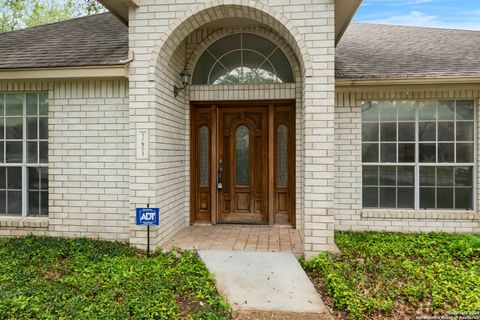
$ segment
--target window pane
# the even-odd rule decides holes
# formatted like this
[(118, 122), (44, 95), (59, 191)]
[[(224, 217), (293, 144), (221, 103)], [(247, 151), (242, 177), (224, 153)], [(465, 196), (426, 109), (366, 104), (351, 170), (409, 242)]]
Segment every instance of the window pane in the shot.
[(199, 166), (200, 182), (200, 186), (208, 187), (209, 183), (209, 130), (207, 126), (203, 125), (199, 131)]
[(366, 102), (362, 104), (362, 120), (365, 121), (378, 121), (379, 119), (379, 111), (378, 102), (373, 101), (371, 102)]
[(379, 130), (378, 123), (363, 123), (362, 128), (362, 141), (366, 142), (370, 141), (375, 142), (379, 141)]
[(11, 142), (7, 141), (6, 144), (6, 162), (9, 163), (22, 163), (23, 161), (22, 146), (22, 142)]
[(23, 118), (19, 117), (7, 117), (6, 120), (6, 139), (22, 139), (23, 137)]
[(41, 186), (41, 190), (49, 191), (48, 190), (48, 168), (43, 167), (43, 168), (40, 169), (40, 174)]
[(23, 108), (24, 94), (6, 94), (6, 115), (9, 116), (16, 116), (14, 115), (22, 116), (23, 114)]
[(0, 191), (0, 214), (6, 214), (6, 191)]
[(412, 165), (411, 167), (407, 166), (401, 166), (399, 167), (398, 168), (398, 185), (401, 186), (414, 186), (414, 168)]
[(414, 101), (399, 101), (398, 103), (397, 101), (398, 111), (398, 120), (402, 121), (403, 120), (415, 120), (416, 111), (416, 107), (417, 103)]
[(408, 122), (406, 123), (399, 123), (398, 126), (398, 140), (401, 141), (415, 141), (415, 123)]
[(236, 135), (236, 184), (240, 186), (244, 186), (249, 185), (249, 130), (247, 126), (242, 125), (237, 128)]
[(454, 147), (454, 143), (439, 143), (438, 146), (438, 162), (447, 163), (453, 163), (454, 161), (454, 153), (455, 149)]
[(365, 143), (363, 144), (362, 145), (362, 161), (365, 162), (379, 162), (378, 145), (379, 144)]
[(396, 206), (396, 188), (394, 187), (381, 187), (380, 190), (380, 207), (387, 208), (395, 208)]
[(6, 168), (4, 167), (0, 167), (0, 189), (6, 189)]
[(40, 195), (39, 191), (30, 191), (29, 193), (28, 191), (29, 199), (29, 209), (28, 214), (31, 215), (39, 215), (40, 209), (40, 201), (39, 197)]
[(283, 187), (287, 187), (287, 176), (288, 178), (287, 169), (287, 140), (288, 142), (287, 127), (283, 124), (278, 127), (277, 132), (277, 173), (278, 185)]
[(8, 167), (7, 170), (7, 189), (22, 189), (22, 168), (20, 167)]
[(437, 167), (437, 186), (453, 186), (454, 178), (454, 168), (452, 167)]
[(39, 172), (40, 168), (28, 168), (29, 175), (28, 177), (29, 181), (29, 185), (28, 186), (29, 190), (38, 190), (40, 187)]
[(48, 114), (48, 93), (40, 93), (39, 96), (39, 114), (47, 116)]
[(420, 208), (422, 209), (435, 208), (435, 188), (420, 188)]
[(3, 119), (6, 119), (0, 116), (0, 139), (4, 139), (4, 122), (5, 120)]
[(38, 110), (38, 94), (27, 94), (26, 97), (26, 111), (27, 115), (37, 115)]
[(455, 186), (473, 186), (473, 167), (456, 167), (455, 170)]
[(364, 187), (363, 190), (363, 194), (362, 199), (363, 207), (368, 208), (377, 208), (378, 206), (378, 188), (376, 187)]
[(378, 172), (379, 168), (378, 166), (363, 166), (362, 175), (362, 181), (363, 185), (369, 185), (376, 186), (380, 183), (379, 182), (378, 178), (379, 176)]
[(455, 136), (454, 134), (455, 130), (455, 126), (454, 122), (439, 122), (438, 125), (438, 140), (441, 141), (454, 141)]
[(396, 146), (397, 148), (396, 144), (383, 143), (382, 145), (381, 143), (381, 162), (387, 163), (392, 162), (396, 162), (396, 153), (397, 155)]
[(457, 122), (456, 139), (458, 141), (473, 141), (474, 139), (474, 122)]
[(474, 162), (474, 150), (473, 143), (457, 143), (457, 162), (464, 163), (470, 163)]
[(0, 142), (0, 163), (4, 163), (5, 159), (4, 161), (4, 142)]
[(48, 139), (48, 119), (45, 117), (40, 117), (39, 120), (39, 138), (42, 139)]
[(381, 123), (381, 141), (396, 141), (397, 139), (397, 124), (395, 123)]
[(437, 191), (437, 208), (442, 209), (442, 208), (446, 209), (450, 209), (453, 208), (453, 188), (438, 188)]
[(454, 120), (455, 116), (455, 104), (453, 100), (445, 100), (441, 101), (438, 101), (438, 116), (439, 120)]
[(436, 120), (436, 101), (420, 101), (419, 104), (418, 111), (419, 109), (418, 115), (419, 113), (419, 120)]
[(28, 117), (27, 120), (27, 139), (37, 139), (37, 118), (35, 117)]
[(457, 101), (456, 104), (456, 119), (459, 120), (474, 120), (474, 101), (472, 100), (468, 100), (464, 101)]
[(415, 144), (404, 144), (400, 143), (398, 146), (398, 162), (415, 162)]
[(41, 200), (41, 215), (48, 215), (48, 192), (42, 192), (44, 191), (40, 192)]
[(380, 103), (379, 101), (380, 107), (380, 111), (381, 121), (396, 121), (397, 119), (397, 112), (396, 103), (393, 101), (381, 101)]
[(414, 207), (414, 188), (398, 188), (398, 208), (411, 209), (415, 208)]
[(391, 185), (396, 185), (396, 167), (392, 166), (382, 166), (384, 167), (380, 167), (380, 185), (384, 186)]
[(469, 210), (473, 209), (472, 192), (472, 188), (455, 188), (455, 208), (458, 209), (462, 209)]
[(4, 114), (4, 94), (0, 94), (0, 116), (3, 116)]
[(419, 140), (422, 141), (436, 141), (436, 123), (434, 122), (420, 122), (419, 125)]
[(37, 148), (38, 142), (36, 141), (32, 142), (27, 142), (27, 162), (30, 163), (38, 163), (38, 150)]
[(40, 145), (40, 163), (48, 163), (48, 142), (43, 142), (43, 141), (39, 143)]
[(436, 162), (436, 145), (433, 143), (421, 143), (423, 144), (419, 144), (419, 156), (420, 162)]
[(7, 212), (8, 214), (21, 215), (22, 213), (22, 191), (7, 191), (7, 201), (8, 205)]
[(423, 186), (435, 186), (435, 167), (420, 167), (420, 185)]

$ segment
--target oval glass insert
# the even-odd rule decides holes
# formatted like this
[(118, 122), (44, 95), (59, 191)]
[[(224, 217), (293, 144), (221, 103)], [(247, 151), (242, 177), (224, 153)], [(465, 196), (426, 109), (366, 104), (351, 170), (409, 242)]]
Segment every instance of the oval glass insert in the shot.
[(237, 128), (236, 135), (236, 185), (241, 186), (249, 186), (249, 129), (246, 125), (241, 125)]
[(208, 187), (209, 183), (209, 128), (205, 125), (201, 125), (199, 132), (199, 161), (200, 187)]

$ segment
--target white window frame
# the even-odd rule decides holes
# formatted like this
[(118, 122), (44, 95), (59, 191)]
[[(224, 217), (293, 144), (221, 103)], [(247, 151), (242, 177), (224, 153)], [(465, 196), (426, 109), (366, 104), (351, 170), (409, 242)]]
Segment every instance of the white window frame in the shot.
[[(477, 101), (473, 98), (443, 98), (438, 99), (379, 99), (365, 100), (361, 102), (362, 108), (365, 102), (408, 101), (420, 102), (425, 101), (432, 101), (437, 102), (436, 137), (435, 143), (436, 145), (436, 163), (420, 162), (419, 148), (421, 143), (419, 139), (419, 122), (432, 122), (427, 120), (419, 120), (418, 107), (415, 112), (415, 140), (411, 142), (415, 144), (415, 162), (398, 162), (398, 137), (399, 129), (398, 123), (405, 122), (413, 122), (413, 120), (409, 121), (398, 121), (398, 114), (395, 122), (397, 125), (397, 137), (396, 141), (386, 142), (384, 143), (395, 143), (397, 148), (397, 162), (386, 163), (378, 162), (364, 162), (361, 158), (362, 176), (361, 188), (362, 198), (362, 210), (415, 211), (465, 211), (472, 212), (476, 210), (477, 206), (477, 139)], [(473, 101), (473, 109), (474, 113), (473, 117), (474, 128), (473, 149), (473, 163), (439, 163), (438, 160), (438, 101), (454, 101), (456, 106), (456, 101)], [(450, 208), (420, 208), (420, 167), (428, 167), (472, 167), (473, 172), (472, 183), (472, 209)], [(409, 166), (414, 166), (414, 209), (408, 208), (398, 208), (380, 207), (380, 198), (378, 198), (379, 207), (363, 207), (363, 166), (390, 166), (394, 167)], [(381, 120), (379, 117), (378, 124), (378, 132), (379, 136), (378, 145), (378, 160), (381, 161), (381, 147), (382, 143), (381, 138)], [(453, 143), (455, 143), (455, 148), (454, 153), (456, 162), (456, 142), (457, 144), (456, 135), (457, 121), (455, 112), (455, 118), (453, 121), (455, 124), (455, 137)], [(363, 139), (361, 130), (360, 138), (361, 150), (363, 147)], [(360, 112), (360, 120), (361, 126), (363, 126), (362, 109)], [(398, 197), (395, 202), (398, 206)], [(437, 183), (435, 183), (435, 190), (437, 187)], [(384, 121), (388, 123), (394, 121)]]
[[(0, 115), (5, 119), (7, 118), (6, 113), (7, 104), (6, 103), (6, 95), (13, 94), (24, 95), (22, 117), (23, 124), (22, 155), (22, 163), (7, 163), (6, 146), (7, 139), (6, 138), (6, 124), (4, 127), (4, 158), (5, 162), (0, 162), (0, 168), (17, 167), (21, 166), (22, 170), (22, 212), (21, 217), (31, 217), (33, 216), (28, 214), (29, 205), (28, 194), (28, 184), (29, 180), (28, 171), (29, 168), (48, 168), (49, 166), (48, 159), (46, 163), (40, 163), (40, 144), (38, 144), (37, 151), (37, 163), (27, 163), (27, 119), (28, 117), (26, 107), (27, 109), (27, 102), (26, 95), (29, 94), (49, 94), (45, 91), (31, 91), (26, 92), (22, 91), (23, 92), (0, 92), (0, 96), (3, 96), (4, 100), (4, 114)], [(0, 214), (0, 217), (5, 216), (19, 217), (21, 215), (4, 214)], [(37, 124), (37, 142), (40, 135), (40, 126)], [(33, 217), (48, 217), (48, 211), (46, 215), (34, 215)], [(8, 196), (6, 202), (6, 206), (8, 209)], [(49, 119), (48, 112), (47, 113), (47, 119)], [(36, 117), (39, 118), (38, 112)], [(36, 108), (39, 108), (38, 103)]]

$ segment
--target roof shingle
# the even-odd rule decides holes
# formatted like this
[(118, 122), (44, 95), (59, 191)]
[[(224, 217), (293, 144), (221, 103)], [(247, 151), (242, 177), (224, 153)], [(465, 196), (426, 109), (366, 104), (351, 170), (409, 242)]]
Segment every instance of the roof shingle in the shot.
[(128, 57), (128, 28), (110, 13), (105, 13), (97, 15), (79, 18), (67, 21), (34, 27), (0, 34), (0, 69), (51, 67), (67, 67), (113, 65), (122, 64), (118, 61)]
[(470, 76), (480, 76), (480, 32), (476, 31), (415, 27), (352, 23), (345, 33), (336, 50), (336, 79), (391, 79)]

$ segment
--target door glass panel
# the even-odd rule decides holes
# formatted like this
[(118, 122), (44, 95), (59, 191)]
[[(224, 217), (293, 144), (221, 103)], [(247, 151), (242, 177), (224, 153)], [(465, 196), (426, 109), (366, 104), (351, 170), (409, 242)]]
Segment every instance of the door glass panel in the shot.
[(203, 125), (200, 129), (199, 138), (199, 150), (200, 156), (199, 154), (200, 161), (199, 166), (200, 170), (200, 186), (204, 187), (208, 186), (209, 182), (209, 131), (207, 126)]
[(249, 186), (249, 131), (248, 126), (242, 125), (237, 128), (236, 135), (236, 185), (243, 186)]
[(286, 187), (287, 185), (287, 126), (282, 124), (278, 127), (277, 132), (277, 139), (278, 143), (277, 150), (277, 167), (278, 185), (281, 187)]

